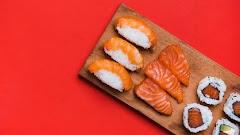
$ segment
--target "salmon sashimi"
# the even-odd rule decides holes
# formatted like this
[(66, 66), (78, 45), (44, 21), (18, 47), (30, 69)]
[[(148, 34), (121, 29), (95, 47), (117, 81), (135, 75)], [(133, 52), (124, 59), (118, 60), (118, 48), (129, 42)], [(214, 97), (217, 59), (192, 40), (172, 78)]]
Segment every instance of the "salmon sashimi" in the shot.
[(192, 108), (188, 110), (188, 121), (189, 125), (191, 128), (195, 128), (201, 126), (203, 123), (202, 116), (200, 110), (196, 108)]
[(162, 50), (159, 56), (160, 63), (161, 61), (166, 67), (172, 71), (172, 72), (177, 78), (180, 82), (187, 86), (189, 85), (190, 70), (189, 67), (188, 63), (184, 54), (182, 50), (178, 44), (173, 44), (175, 45), (171, 45), (167, 46), (164, 50)]
[(153, 31), (147, 24), (140, 20), (134, 17), (120, 17), (115, 20), (115, 27), (118, 32), (118, 33), (131, 42), (146, 49), (150, 48), (154, 51), (157, 41), (155, 34)]
[(147, 66), (145, 70), (145, 74), (151, 79), (168, 93), (180, 103), (183, 101), (183, 91), (180, 85), (180, 83), (177, 79), (172, 73), (169, 69), (168, 69), (161, 63), (157, 60), (156, 60), (147, 65)]
[(172, 113), (172, 106), (170, 101), (168, 97), (167, 96), (166, 92), (163, 90), (156, 84), (148, 78), (147, 78), (144, 80), (139, 84), (135, 87), (134, 92), (137, 96), (146, 102), (151, 106), (157, 111), (166, 115), (171, 115)]
[(218, 100), (219, 98), (219, 90), (218, 89), (213, 87), (213, 86), (210, 85), (208, 86), (202, 90), (202, 92), (205, 96), (209, 96), (210, 98)]
[(128, 69), (132, 71), (134, 71), (143, 67), (143, 58), (141, 54), (136, 47), (121, 38), (117, 37), (112, 37), (112, 38), (105, 42), (104, 45), (104, 51), (109, 55), (116, 61)]
[(94, 73), (95, 76), (100, 79), (100, 80), (113, 88), (114, 88), (122, 92), (125, 88), (125, 90), (130, 90), (132, 86), (133, 83), (131, 78), (129, 74), (125, 68), (121, 65), (113, 61), (105, 59), (99, 59), (101, 60), (97, 60), (91, 63), (88, 68), (91, 73)]
[(240, 101), (236, 101), (238, 102), (233, 103), (233, 109), (235, 114), (239, 117), (240, 117)]

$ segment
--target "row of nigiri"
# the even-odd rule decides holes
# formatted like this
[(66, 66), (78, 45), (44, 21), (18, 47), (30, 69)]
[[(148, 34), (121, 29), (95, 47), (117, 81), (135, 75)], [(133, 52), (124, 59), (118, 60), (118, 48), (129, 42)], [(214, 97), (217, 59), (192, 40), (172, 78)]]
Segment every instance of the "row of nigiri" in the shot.
[[(105, 53), (109, 55), (112, 59), (116, 61), (116, 62), (110, 60), (104, 59), (97, 60), (93, 62), (89, 65), (89, 71), (97, 77), (103, 82), (115, 89), (119, 90), (120, 92), (131, 89), (133, 83), (131, 78), (127, 70), (134, 71), (143, 68), (143, 58), (141, 54), (137, 48), (130, 43), (133, 43), (146, 49), (150, 48), (154, 51), (157, 41), (155, 34), (147, 24), (140, 20), (136, 18), (132, 17), (120, 17), (115, 20), (114, 25), (119, 34), (125, 38), (125, 39), (118, 37), (113, 37), (111, 38), (103, 44)], [(124, 40), (127, 39), (128, 41)]]
[[(183, 117), (183, 123), (186, 129), (193, 133), (196, 133), (207, 129), (211, 123), (213, 119), (212, 113), (210, 109), (206, 106), (201, 105), (196, 103), (191, 103), (193, 104), (189, 104), (184, 108)], [(228, 98), (225, 104), (224, 105), (223, 111), (232, 119), (238, 122), (240, 122), (240, 95), (237, 93), (232, 93)], [(215, 135), (239, 135), (239, 127), (225, 118), (223, 118), (218, 120), (212, 134)]]

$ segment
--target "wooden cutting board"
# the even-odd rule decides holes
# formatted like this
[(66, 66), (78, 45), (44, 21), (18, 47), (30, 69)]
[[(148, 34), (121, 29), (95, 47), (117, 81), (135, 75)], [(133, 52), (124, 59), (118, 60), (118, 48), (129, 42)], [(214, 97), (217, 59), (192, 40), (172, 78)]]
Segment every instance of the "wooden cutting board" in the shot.
[[(231, 92), (240, 92), (240, 78), (201, 53), (196, 50), (171, 34), (157, 25), (147, 19), (123, 4), (120, 5), (120, 6), (97, 43), (94, 49), (86, 61), (80, 72), (80, 75), (110, 94), (115, 97), (142, 113), (151, 119), (175, 134), (183, 135), (186, 134), (191, 134), (184, 127), (182, 123), (182, 118), (183, 110), (186, 104), (197, 102), (195, 103), (200, 103), (197, 97), (196, 91), (199, 81), (206, 76), (213, 76), (221, 78), (224, 80), (227, 86), (227, 90), (224, 99), (222, 103), (216, 106), (210, 106), (210, 108), (213, 113), (214, 118), (209, 128), (202, 132), (197, 134), (211, 134), (217, 120), (218, 119), (225, 116), (222, 110), (224, 102)], [(112, 59), (104, 53), (103, 47), (103, 43), (109, 39), (114, 36), (119, 36), (115, 29), (113, 24), (116, 18), (121, 16), (132, 16), (136, 17), (140, 19), (146, 23), (152, 28), (156, 35), (157, 39), (157, 47), (155, 51), (147, 50), (140, 48), (139, 49), (142, 54), (144, 58), (144, 68), (150, 62), (157, 58), (160, 52), (164, 48), (168, 45), (175, 43), (179, 43), (187, 58), (188, 62), (190, 66), (191, 73), (190, 78), (190, 84), (188, 87), (182, 86), (184, 93), (184, 99), (183, 103), (179, 104), (172, 97), (171, 100), (173, 108), (173, 112), (171, 116), (166, 116), (161, 114), (157, 112), (143, 101), (138, 98), (134, 95), (133, 90), (127, 91), (121, 93), (115, 90), (104, 84), (100, 81), (92, 74), (88, 70), (88, 65), (92, 62), (99, 59), (103, 58)], [(138, 72), (129, 72), (132, 78), (134, 83), (132, 89), (146, 77), (142, 71)]]

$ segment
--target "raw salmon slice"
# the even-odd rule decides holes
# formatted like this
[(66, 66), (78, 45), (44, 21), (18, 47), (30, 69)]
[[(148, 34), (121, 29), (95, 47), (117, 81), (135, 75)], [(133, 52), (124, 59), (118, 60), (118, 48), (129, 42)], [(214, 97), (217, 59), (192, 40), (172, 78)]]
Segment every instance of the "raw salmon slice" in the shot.
[(178, 44), (174, 44), (176, 45), (171, 45), (167, 46), (164, 50), (162, 50), (159, 56), (160, 63), (161, 61), (166, 67), (172, 71), (172, 72), (177, 78), (180, 82), (187, 86), (189, 85), (190, 70), (185, 56), (182, 50)]
[(239, 103), (238, 101), (234, 103), (233, 106), (234, 113), (239, 117), (240, 117), (240, 101)]
[(135, 87), (134, 92), (137, 96), (146, 102), (151, 106), (157, 111), (166, 115), (171, 115), (172, 113), (172, 106), (170, 101), (168, 97), (167, 96), (166, 92), (163, 90), (156, 84), (148, 78), (147, 78), (144, 80), (139, 84)]
[[(133, 83), (131, 78), (129, 74), (125, 68), (121, 65), (113, 61), (105, 59), (99, 59), (101, 60), (97, 60), (91, 63), (88, 68), (90, 72), (95, 74), (95, 76), (97, 72), (98, 73), (100, 74), (97, 74), (98, 78), (105, 83), (111, 86), (114, 86), (114, 83), (120, 83), (114, 80), (121, 81), (120, 84), (123, 84), (124, 89), (126, 90), (130, 90), (130, 87), (131, 89)], [(122, 91), (120, 88), (117, 90)], [(115, 78), (120, 78), (120, 80), (119, 80)], [(99, 72), (100, 70), (100, 73)]]
[(210, 96), (210, 98), (218, 100), (219, 98), (219, 90), (218, 89), (213, 87), (210, 85), (208, 86), (206, 88), (205, 87), (203, 91), (202, 89), (202, 93), (206, 96), (206, 95)]
[(191, 108), (190, 110), (189, 108), (188, 115), (188, 121), (189, 125), (191, 128), (195, 128), (201, 126), (203, 123), (200, 110), (196, 108)]
[(182, 89), (180, 85), (180, 83), (177, 79), (172, 73), (169, 69), (168, 69), (161, 63), (157, 60), (156, 60), (148, 64), (145, 70), (145, 74), (152, 80), (162, 88), (180, 103), (183, 101), (183, 93)]

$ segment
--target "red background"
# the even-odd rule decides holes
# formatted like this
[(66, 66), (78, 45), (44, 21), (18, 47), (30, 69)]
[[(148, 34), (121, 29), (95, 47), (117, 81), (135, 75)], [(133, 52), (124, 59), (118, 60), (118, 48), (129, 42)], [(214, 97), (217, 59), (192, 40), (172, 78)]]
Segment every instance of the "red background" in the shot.
[(128, 0), (124, 1), (116, 0), (84, 0), (1, 0), (0, 3), (0, 135), (46, 135), (59, 134), (57, 135), (102, 134), (108, 135), (117, 134), (137, 134), (139, 135), (170, 134), (170, 133), (141, 114), (120, 102), (77, 75), (94, 46), (121, 2), (123, 2), (130, 7), (203, 53), (239, 76), (240, 76), (240, 46), (239, 42), (240, 20), (240, 4), (239, 0), (231, 1), (211, 0), (170, 0), (166, 1), (158, 0), (153, 1), (147, 0)]

